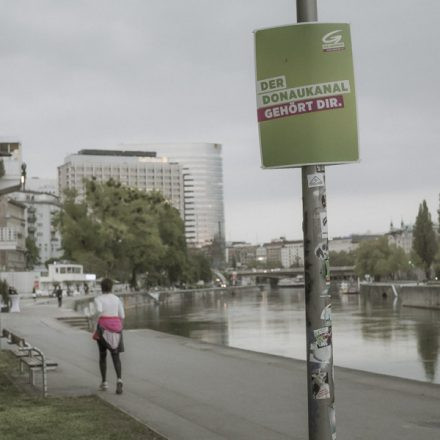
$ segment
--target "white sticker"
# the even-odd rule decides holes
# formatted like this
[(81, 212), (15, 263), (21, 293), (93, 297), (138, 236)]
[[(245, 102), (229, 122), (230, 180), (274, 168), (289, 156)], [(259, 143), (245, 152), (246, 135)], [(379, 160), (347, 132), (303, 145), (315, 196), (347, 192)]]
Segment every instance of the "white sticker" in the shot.
[(322, 311), (320, 318), (325, 321), (327, 322), (331, 322), (332, 320), (331, 308), (331, 304), (328, 304)]
[(330, 361), (332, 353), (332, 349), (331, 345), (327, 345), (327, 346), (321, 348), (317, 346), (316, 342), (310, 345), (309, 359), (311, 362), (320, 363), (330, 363)]
[(313, 174), (307, 175), (308, 185), (309, 188), (320, 187), (325, 185), (325, 174), (323, 173), (317, 173)]

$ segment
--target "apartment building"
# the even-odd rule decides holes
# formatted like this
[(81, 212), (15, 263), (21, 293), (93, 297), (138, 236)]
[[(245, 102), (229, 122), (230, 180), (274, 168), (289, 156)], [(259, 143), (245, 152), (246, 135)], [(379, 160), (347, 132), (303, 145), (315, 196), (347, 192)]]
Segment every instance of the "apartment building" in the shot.
[(256, 262), (257, 258), (256, 253), (257, 246), (244, 242), (234, 242), (229, 244), (226, 248), (226, 262), (229, 266), (234, 267), (246, 267), (251, 264)]
[(25, 225), (26, 235), (33, 238), (39, 251), (39, 259), (42, 264), (51, 259), (57, 259), (62, 256), (61, 241), (61, 236), (53, 224), (54, 217), (60, 211), (60, 204), (58, 196), (50, 192), (43, 192), (31, 190), (26, 190), (11, 194), (11, 198), (25, 206), (26, 211), (25, 218)]
[(25, 205), (9, 198), (9, 196), (2, 196), (0, 199), (0, 271), (23, 271), (26, 267), (26, 263), (25, 254), (26, 250), (25, 241), (26, 237), (25, 226)]
[(16, 140), (4, 138), (0, 140), (0, 196), (20, 189), (22, 184), (23, 163), (22, 162), (22, 151), (21, 143)]

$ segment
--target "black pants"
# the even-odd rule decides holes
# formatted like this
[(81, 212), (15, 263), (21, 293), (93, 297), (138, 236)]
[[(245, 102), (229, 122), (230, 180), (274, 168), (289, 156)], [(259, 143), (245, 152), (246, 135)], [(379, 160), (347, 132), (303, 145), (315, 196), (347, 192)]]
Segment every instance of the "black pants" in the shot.
[(102, 383), (106, 381), (106, 376), (107, 364), (106, 360), (107, 356), (107, 351), (110, 351), (111, 354), (112, 359), (116, 374), (117, 378), (121, 380), (121, 364), (120, 357), (118, 352), (111, 351), (98, 339), (99, 357), (99, 365), (102, 379)]

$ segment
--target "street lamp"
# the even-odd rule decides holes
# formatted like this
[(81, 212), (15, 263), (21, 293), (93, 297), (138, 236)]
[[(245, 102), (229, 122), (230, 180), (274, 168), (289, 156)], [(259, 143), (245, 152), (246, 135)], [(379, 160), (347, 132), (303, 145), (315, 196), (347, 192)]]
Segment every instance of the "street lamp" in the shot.
[(21, 166), (21, 175), (20, 179), (22, 190), (25, 190), (26, 176), (27, 176), (26, 167), (27, 169), (26, 163), (22, 163)]

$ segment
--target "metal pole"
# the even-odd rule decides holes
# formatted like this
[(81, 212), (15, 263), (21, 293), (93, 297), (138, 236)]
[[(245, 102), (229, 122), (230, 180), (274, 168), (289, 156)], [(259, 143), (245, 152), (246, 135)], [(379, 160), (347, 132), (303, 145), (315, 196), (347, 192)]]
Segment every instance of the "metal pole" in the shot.
[(297, 23), (304, 22), (310, 22), (318, 20), (317, 13), (317, 0), (297, 0)]
[[(308, 416), (309, 440), (336, 440), (336, 433), (334, 401), (333, 358), (330, 284), (326, 199), (325, 172), (324, 166), (302, 166), (303, 225), (304, 245), (305, 291), (307, 361)], [(317, 21), (317, 0), (297, 0), (297, 22), (310, 22)]]

